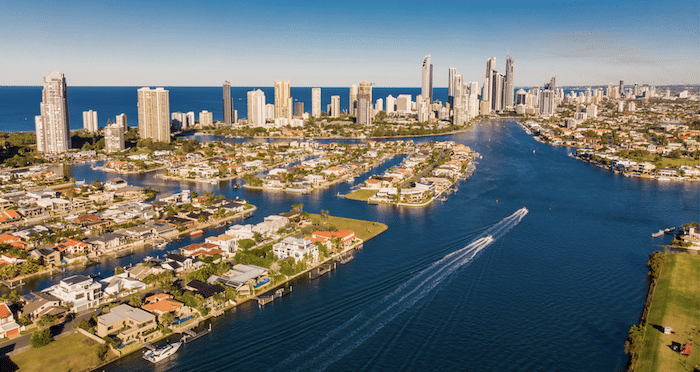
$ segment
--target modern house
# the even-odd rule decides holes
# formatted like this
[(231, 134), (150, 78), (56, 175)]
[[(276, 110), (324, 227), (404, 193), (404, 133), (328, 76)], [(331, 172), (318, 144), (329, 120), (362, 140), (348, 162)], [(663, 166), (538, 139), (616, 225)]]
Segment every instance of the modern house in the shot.
[(13, 315), (6, 303), (0, 303), (0, 338), (16, 336), (20, 335), (20, 325), (15, 322)]
[(56, 297), (65, 303), (69, 303), (73, 312), (78, 312), (97, 307), (103, 302), (103, 296), (102, 287), (99, 282), (94, 282), (91, 278), (81, 275), (75, 275), (62, 279), (59, 283), (44, 290), (42, 292), (48, 293)]
[(149, 341), (157, 336), (155, 332), (157, 325), (155, 315), (141, 309), (132, 307), (126, 304), (122, 304), (111, 309), (110, 313), (102, 315), (97, 318), (97, 324), (96, 333), (100, 338), (114, 333), (121, 343), (125, 345), (133, 341), (140, 341), (145, 342)]
[(317, 262), (319, 252), (317, 246), (312, 242), (306, 239), (291, 237), (286, 237), (281, 241), (273, 245), (273, 253), (278, 259), (283, 260), (293, 257), (297, 261), (304, 259), (304, 257), (308, 257)]

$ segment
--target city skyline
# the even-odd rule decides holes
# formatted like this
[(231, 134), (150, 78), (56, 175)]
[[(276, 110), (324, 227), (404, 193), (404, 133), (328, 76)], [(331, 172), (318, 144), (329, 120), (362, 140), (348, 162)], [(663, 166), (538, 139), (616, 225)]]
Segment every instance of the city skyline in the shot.
[[(233, 86), (267, 86), (272, 79), (290, 80), (295, 86), (340, 87), (365, 79), (379, 87), (420, 87), (415, 61), (429, 54), (434, 65), (434, 87), (447, 87), (448, 67), (454, 67), (463, 74), (465, 81), (480, 81), (483, 60), (494, 56), (511, 55), (518, 63), (519, 76), (515, 86), (534, 86), (556, 74), (562, 85), (600, 85), (621, 80), (659, 85), (668, 84), (693, 84), (699, 81), (698, 4), (690, 2), (673, 3), (650, 1), (639, 4), (593, 2), (583, 3), (513, 3), (497, 7), (449, 3), (420, 12), (411, 11), (411, 6), (367, 3), (350, 10), (324, 4), (267, 4), (235, 4), (217, 3), (191, 4), (176, 2), (167, 5), (147, 4), (141, 9), (100, 1), (88, 5), (69, 2), (54, 5), (41, 3), (5, 4), (0, 12), (0, 31), (4, 36), (0, 66), (7, 74), (1, 85), (37, 85), (35, 76), (43, 76), (48, 71), (62, 71), (74, 86), (220, 86), (222, 81), (229, 80)], [(45, 22), (60, 16), (61, 23)]]

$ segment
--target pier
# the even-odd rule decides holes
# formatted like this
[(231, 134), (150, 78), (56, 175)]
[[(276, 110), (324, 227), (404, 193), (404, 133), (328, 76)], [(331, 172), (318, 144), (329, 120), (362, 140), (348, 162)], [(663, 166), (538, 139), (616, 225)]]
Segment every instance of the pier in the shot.
[(318, 267), (313, 269), (309, 272), (309, 276), (311, 280), (317, 279), (318, 278), (324, 274), (329, 272), (333, 270), (337, 267), (337, 262), (333, 262), (332, 264), (330, 263), (324, 264)]
[(278, 288), (273, 294), (265, 295), (258, 296), (257, 299), (259, 306), (263, 306), (273, 301), (275, 300), (273, 299), (279, 298), (288, 294), (292, 292), (292, 288), (291, 286), (288, 288)]

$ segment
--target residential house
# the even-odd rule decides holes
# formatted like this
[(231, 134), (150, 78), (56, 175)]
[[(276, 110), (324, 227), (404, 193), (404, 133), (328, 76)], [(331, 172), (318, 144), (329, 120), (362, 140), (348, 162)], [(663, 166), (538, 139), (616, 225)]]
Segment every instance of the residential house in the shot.
[(194, 259), (190, 257), (186, 257), (179, 254), (171, 253), (165, 256), (165, 262), (161, 263), (161, 267), (167, 270), (173, 271), (176, 273), (180, 273), (186, 270), (194, 268)]
[(116, 297), (123, 297), (146, 288), (146, 284), (134, 278), (131, 278), (129, 272), (126, 272), (119, 274), (100, 280), (100, 285), (102, 286), (102, 290), (105, 296)]
[(225, 292), (225, 289), (221, 285), (215, 284), (210, 284), (196, 280), (192, 280), (185, 285), (184, 289), (200, 295), (204, 298), (204, 307), (212, 307), (214, 303), (213, 296), (219, 293)]
[(281, 241), (273, 245), (273, 253), (278, 259), (283, 260), (293, 257), (297, 261), (301, 260), (307, 257), (314, 261), (318, 261), (318, 248), (315, 244), (308, 240), (294, 237), (286, 237)]
[(49, 248), (39, 248), (31, 251), (30, 256), (35, 259), (39, 262), (48, 267), (57, 266), (61, 264), (61, 255), (59, 251)]
[(206, 281), (210, 284), (219, 283), (233, 288), (241, 295), (246, 296), (251, 294), (251, 288), (256, 289), (266, 285), (270, 283), (270, 279), (268, 275), (268, 269), (253, 265), (236, 264), (232, 269), (220, 276), (215, 276), (213, 275)]
[(81, 275), (75, 275), (62, 279), (59, 283), (44, 290), (42, 292), (48, 293), (58, 298), (65, 303), (71, 303), (71, 311), (78, 312), (99, 306), (103, 300), (102, 286), (98, 282), (94, 282), (91, 278)]
[(22, 296), (23, 305), (21, 309), (18, 313), (18, 316), (27, 316), (31, 319), (38, 319), (43, 316), (58, 316), (63, 315), (66, 311), (65, 307), (60, 306), (60, 299), (48, 293), (40, 292), (30, 292), (29, 294)]
[(0, 211), (0, 224), (7, 223), (17, 222), (21, 220), (23, 218), (22, 217), (17, 211), (9, 209), (10, 210), (6, 210)]
[(14, 317), (12, 313), (6, 303), (0, 303), (0, 338), (11, 337), (20, 335), (20, 325), (14, 321)]
[(223, 255), (227, 252), (223, 251), (218, 245), (207, 242), (201, 243), (192, 244), (182, 248), (181, 249), (182, 256), (186, 257), (199, 258), (203, 256), (207, 256), (211, 257), (216, 254)]
[(219, 247), (223, 251), (227, 253), (234, 253), (237, 248), (237, 244), (238, 240), (236, 237), (230, 235), (224, 234), (220, 234), (222, 235), (206, 237), (205, 241), (206, 243), (215, 245)]
[(176, 300), (175, 301), (172, 295), (165, 293), (161, 293), (150, 296), (145, 299), (145, 304), (141, 306), (141, 308), (160, 317), (164, 314), (171, 313), (177, 318), (181, 318), (188, 315), (192, 311), (181, 302)]
[(129, 185), (128, 184), (125, 180), (117, 177), (109, 179), (109, 180), (103, 184), (103, 188), (106, 190), (112, 191), (120, 189)]
[(2, 233), (1, 235), (0, 233), (0, 244), (6, 244), (19, 248), (26, 248), (27, 244), (23, 241), (23, 239), (17, 236), (10, 234), (6, 233)]
[(126, 243), (126, 236), (119, 233), (106, 233), (102, 235), (97, 237), (87, 239), (86, 242), (94, 247), (100, 252), (109, 252), (114, 250)]
[(157, 330), (156, 316), (139, 308), (135, 308), (126, 304), (122, 304), (111, 309), (109, 313), (99, 316), (97, 320), (96, 334), (100, 337), (104, 337), (111, 334), (116, 334), (117, 339), (124, 345), (134, 341), (147, 342), (159, 335), (152, 331)]
[(85, 242), (73, 239), (65, 239), (53, 246), (52, 248), (57, 251), (64, 255), (71, 255), (87, 253), (91, 249), (91, 245)]
[(352, 244), (356, 237), (354, 231), (350, 230), (339, 230), (337, 231), (314, 231), (311, 236), (311, 238), (324, 239), (324, 242), (330, 241), (334, 238), (340, 239), (341, 243), (346, 247)]

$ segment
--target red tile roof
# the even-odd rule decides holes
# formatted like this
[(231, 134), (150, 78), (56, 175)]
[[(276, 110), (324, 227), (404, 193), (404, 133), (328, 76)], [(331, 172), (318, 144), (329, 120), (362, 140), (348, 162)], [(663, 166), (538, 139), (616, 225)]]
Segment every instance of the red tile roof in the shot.
[(13, 315), (12, 314), (8, 307), (5, 303), (0, 303), (0, 319), (4, 319), (9, 317)]

